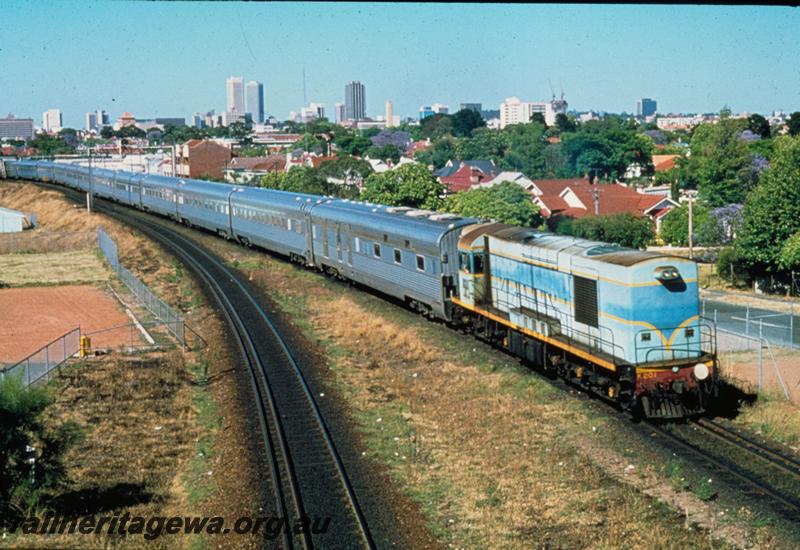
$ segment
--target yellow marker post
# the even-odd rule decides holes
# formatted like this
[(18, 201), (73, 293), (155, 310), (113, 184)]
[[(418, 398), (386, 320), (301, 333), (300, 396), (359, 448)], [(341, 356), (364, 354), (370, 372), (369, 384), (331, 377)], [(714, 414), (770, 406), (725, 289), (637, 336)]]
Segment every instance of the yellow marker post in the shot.
[(80, 358), (84, 358), (88, 356), (91, 352), (91, 338), (87, 336), (82, 335), (80, 339), (80, 355), (79, 353)]

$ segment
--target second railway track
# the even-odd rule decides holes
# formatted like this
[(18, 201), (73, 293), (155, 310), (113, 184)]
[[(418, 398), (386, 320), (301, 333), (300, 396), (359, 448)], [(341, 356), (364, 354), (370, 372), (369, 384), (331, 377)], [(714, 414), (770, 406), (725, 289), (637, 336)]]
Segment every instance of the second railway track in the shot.
[[(282, 532), (282, 548), (375, 548), (373, 540), (349, 479), (315, 399), (294, 357), (274, 325), (247, 287), (219, 259), (192, 240), (170, 229), (167, 221), (157, 220), (146, 214), (131, 211), (98, 201), (98, 206), (111, 215), (134, 226), (173, 253), (204, 282), (229, 324), (237, 346), (247, 366), (259, 417), (259, 424), (275, 492), (275, 509), (278, 516), (287, 518), (291, 528), (306, 519), (306, 527), (301, 534), (289, 529)], [(316, 523), (318, 528), (327, 524), (327, 529), (308, 529)]]

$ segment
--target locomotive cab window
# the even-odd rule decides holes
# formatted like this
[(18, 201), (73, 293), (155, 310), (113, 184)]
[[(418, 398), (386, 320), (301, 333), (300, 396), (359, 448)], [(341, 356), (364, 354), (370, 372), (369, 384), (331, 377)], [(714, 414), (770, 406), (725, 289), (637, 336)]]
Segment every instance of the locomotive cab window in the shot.
[(575, 321), (594, 327), (598, 327), (597, 281), (583, 277), (577, 276), (573, 276), (574, 313)]
[(641, 334), (641, 341), (645, 342), (651, 340), (651, 334), (648, 332), (646, 332)]
[(469, 259), (469, 255), (467, 253), (461, 252), (459, 255), (459, 268), (468, 272), (470, 271)]
[(477, 254), (473, 256), (473, 268), (472, 273), (476, 274), (480, 274), (484, 273), (483, 256), (482, 254)]
[(694, 336), (694, 332), (695, 333), (693, 328), (686, 328), (685, 333), (686, 338), (690, 338)]

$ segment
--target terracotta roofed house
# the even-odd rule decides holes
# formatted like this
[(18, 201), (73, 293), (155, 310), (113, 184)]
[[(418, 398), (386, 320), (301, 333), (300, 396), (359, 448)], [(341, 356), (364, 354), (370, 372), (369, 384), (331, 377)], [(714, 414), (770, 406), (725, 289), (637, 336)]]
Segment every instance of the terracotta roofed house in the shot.
[(177, 148), (177, 174), (182, 177), (197, 178), (204, 175), (216, 178), (223, 178), (227, 165), (231, 162), (232, 156), (231, 149), (210, 140), (191, 139)]
[(540, 206), (542, 214), (545, 218), (555, 220), (562, 217), (580, 218), (586, 216), (628, 213), (638, 216), (647, 216), (655, 223), (656, 231), (660, 230), (661, 220), (668, 211), (677, 206), (677, 203), (667, 196), (647, 194), (636, 189), (616, 183), (604, 184), (591, 184), (585, 179), (552, 179), (534, 180), (533, 197), (534, 203)]

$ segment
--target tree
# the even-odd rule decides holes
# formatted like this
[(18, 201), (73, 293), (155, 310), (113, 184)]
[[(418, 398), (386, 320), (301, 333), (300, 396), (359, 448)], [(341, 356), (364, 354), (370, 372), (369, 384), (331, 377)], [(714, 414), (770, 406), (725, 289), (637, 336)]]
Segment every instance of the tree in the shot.
[(597, 177), (607, 179), (622, 178), (630, 165), (636, 163), (643, 167), (651, 166), (653, 142), (647, 137), (637, 132), (636, 122), (622, 120), (620, 117), (607, 117), (600, 120), (593, 120), (580, 125), (576, 132), (562, 135), (563, 150), (567, 159), (569, 172), (574, 176), (588, 175), (592, 178)]
[(443, 137), (447, 135), (453, 135), (453, 120), (451, 116), (443, 114), (435, 114), (425, 118), (421, 121), (422, 135), (429, 138), (434, 139)]
[(415, 160), (425, 165), (432, 165), (437, 169), (441, 168), (450, 160), (457, 158), (457, 143), (455, 139), (451, 137), (444, 137), (433, 142), (431, 146), (426, 150), (420, 151), (415, 154)]
[(737, 253), (746, 267), (758, 273), (771, 273), (779, 270), (781, 251), (785, 242), (800, 230), (800, 138), (784, 137), (776, 138), (774, 152), (769, 169), (765, 171), (761, 181), (748, 196), (744, 206), (742, 226), (736, 240)]
[[(4, 523), (11, 519), (16, 510), (24, 509), (35, 505), (40, 490), (56, 487), (66, 480), (66, 470), (63, 457), (69, 448), (80, 440), (81, 433), (76, 424), (70, 421), (55, 425), (45, 420), (45, 411), (54, 401), (49, 389), (42, 387), (25, 387), (20, 376), (8, 374), (0, 382), (0, 527), (9, 527)], [(29, 444), (36, 449), (32, 476), (30, 470), (31, 466), (27, 461), (26, 448)]]
[(651, 221), (645, 217), (638, 217), (628, 213), (610, 215), (600, 216), (589, 216), (572, 220), (566, 219), (560, 220), (556, 228), (556, 232), (562, 234), (568, 234), (581, 238), (611, 243), (634, 248), (643, 248), (653, 239), (653, 227)]
[(715, 207), (735, 203), (742, 203), (753, 184), (752, 159), (746, 142), (739, 137), (745, 123), (741, 120), (727, 118), (715, 124), (700, 124), (693, 133), (690, 145), (691, 151), (687, 174), (691, 183), (697, 187), (700, 197), (709, 205)]
[[(718, 245), (722, 239), (722, 229), (715, 218), (707, 207), (701, 204), (695, 203), (693, 207), (693, 244), (700, 246)], [(663, 219), (660, 235), (663, 240), (669, 244), (676, 246), (688, 246), (688, 205), (683, 205), (668, 212)]]
[(797, 232), (788, 239), (781, 248), (779, 259), (779, 265), (781, 269), (789, 271), (796, 271), (800, 270), (800, 232)]
[(343, 133), (334, 137), (333, 141), (339, 151), (345, 154), (359, 157), (363, 155), (372, 144), (370, 139), (359, 134), (349, 133)]
[(114, 131), (112, 127), (110, 126), (104, 126), (101, 128), (100, 135), (105, 139), (109, 139), (113, 137), (114, 137)]
[(315, 136), (309, 133), (305, 133), (302, 138), (293, 144), (291, 149), (295, 150), (299, 149), (306, 152), (310, 152), (320, 154), (326, 153), (326, 144), (321, 140)]
[(345, 181), (359, 182), (370, 175), (373, 171), (370, 164), (367, 161), (350, 156), (340, 156), (331, 161), (321, 164), (317, 170), (320, 176)]
[(434, 179), (426, 167), (420, 164), (406, 164), (395, 169), (380, 173), (373, 173), (366, 180), (361, 195), (362, 200), (380, 204), (414, 207), (437, 210), (444, 204), (441, 196), (445, 190), (444, 185)]
[(459, 160), (493, 160), (497, 165), (504, 156), (509, 145), (508, 135), (505, 133), (481, 128), (474, 131), (471, 138), (460, 139), (455, 143), (456, 155)]
[(543, 114), (538, 112), (536, 112), (531, 115), (529, 122), (543, 125), (546, 129), (547, 125), (546, 120)]
[(800, 112), (793, 112), (787, 121), (787, 126), (790, 136), (798, 136), (800, 133)]
[(577, 126), (573, 120), (563, 113), (559, 113), (556, 115), (555, 124), (560, 132), (574, 132), (577, 130)]
[(401, 151), (394, 145), (388, 144), (381, 147), (373, 146), (368, 149), (365, 155), (371, 159), (380, 159), (384, 161), (391, 161), (395, 163), (399, 162), (401, 155)]
[(770, 125), (766, 118), (757, 113), (750, 116), (747, 120), (747, 128), (755, 134), (765, 139), (771, 138), (771, 130)]
[(49, 156), (63, 154), (72, 154), (75, 152), (75, 148), (65, 141), (63, 137), (57, 136), (53, 136), (46, 134), (37, 134), (29, 143), (29, 145), (37, 150), (40, 155)]
[(547, 144), (544, 138), (545, 126), (539, 123), (532, 123), (528, 124), (517, 124), (506, 127), (503, 131), (508, 142), (508, 147), (499, 164), (505, 170), (519, 171), (531, 178), (544, 176), (546, 172), (544, 157), (544, 151)]
[(469, 217), (492, 219), (502, 223), (526, 227), (536, 227), (542, 224), (542, 218), (539, 212), (539, 207), (533, 203), (531, 196), (517, 184), (512, 182), (504, 182), (500, 184), (486, 188), (481, 188), (460, 192), (446, 198), (444, 210)]
[(485, 121), (478, 112), (468, 109), (462, 109), (453, 115), (452, 122), (453, 131), (456, 136), (463, 137), (469, 137), (475, 129), (486, 127)]

